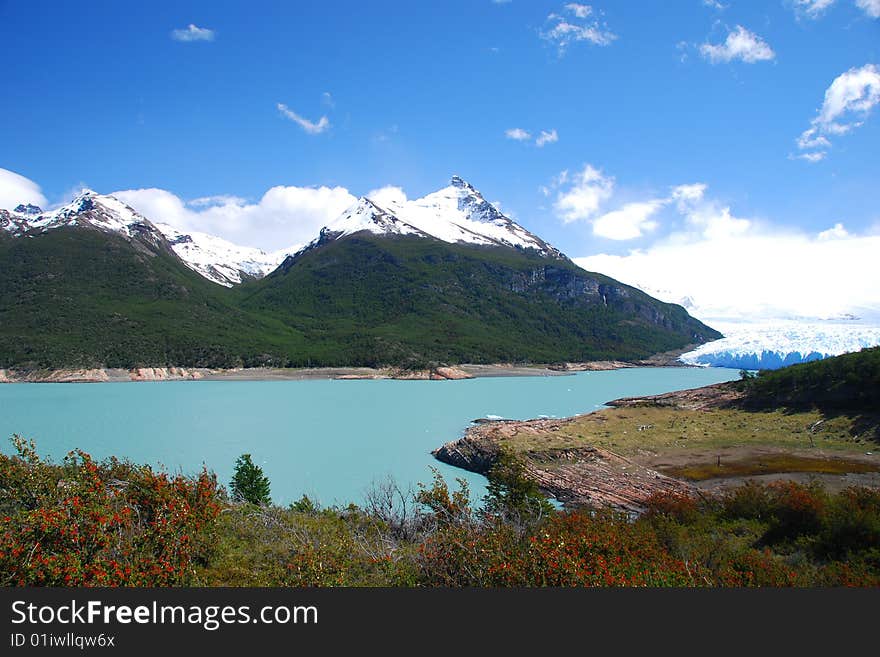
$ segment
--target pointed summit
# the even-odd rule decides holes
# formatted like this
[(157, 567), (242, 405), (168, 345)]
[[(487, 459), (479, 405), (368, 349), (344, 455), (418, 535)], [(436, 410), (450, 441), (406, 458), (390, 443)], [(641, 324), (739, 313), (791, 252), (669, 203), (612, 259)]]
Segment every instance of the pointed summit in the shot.
[(465, 189), (476, 192), (475, 188), (468, 182), (461, 177), (457, 175), (453, 175), (451, 178), (450, 185), (453, 187)]

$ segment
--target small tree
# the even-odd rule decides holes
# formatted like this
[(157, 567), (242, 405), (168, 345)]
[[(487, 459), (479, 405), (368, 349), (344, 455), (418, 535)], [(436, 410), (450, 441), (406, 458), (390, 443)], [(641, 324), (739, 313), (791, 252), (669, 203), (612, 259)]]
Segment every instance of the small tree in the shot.
[(231, 483), (231, 492), (234, 500), (247, 502), (257, 505), (267, 505), (271, 502), (270, 493), (270, 483), (260, 467), (254, 464), (250, 454), (243, 454), (236, 460), (235, 469)]
[(553, 514), (553, 507), (540, 490), (537, 484), (526, 476), (523, 464), (511, 453), (502, 451), (487, 474), (488, 481), (487, 492), (484, 501), (487, 512), (521, 529), (538, 524)]

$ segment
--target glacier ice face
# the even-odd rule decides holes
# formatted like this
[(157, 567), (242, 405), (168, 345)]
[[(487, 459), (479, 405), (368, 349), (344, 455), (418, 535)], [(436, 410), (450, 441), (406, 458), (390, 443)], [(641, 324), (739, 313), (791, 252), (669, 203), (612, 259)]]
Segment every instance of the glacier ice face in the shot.
[(709, 320), (703, 320), (724, 334), (724, 338), (703, 345), (682, 355), (679, 360), (690, 365), (712, 366), (745, 369), (775, 369), (797, 363), (821, 359), (880, 345), (880, 324), (855, 321), (832, 322), (785, 320), (769, 320), (753, 323), (713, 322)]

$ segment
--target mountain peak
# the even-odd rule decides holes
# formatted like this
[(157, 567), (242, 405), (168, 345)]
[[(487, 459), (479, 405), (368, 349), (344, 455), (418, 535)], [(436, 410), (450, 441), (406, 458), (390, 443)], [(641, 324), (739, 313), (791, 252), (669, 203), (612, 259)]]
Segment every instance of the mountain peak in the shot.
[(468, 243), (483, 246), (501, 246), (534, 251), (546, 257), (561, 259), (565, 256), (547, 243), (504, 215), (499, 209), (485, 200), (479, 191), (458, 175), (452, 175), (450, 185), (419, 199), (393, 203), (386, 209), (368, 198), (363, 197), (322, 230), (318, 238), (306, 248), (362, 231), (387, 235), (416, 235), (438, 239), (450, 243)]
[(461, 177), (457, 175), (452, 175), (450, 183), (452, 187), (465, 189), (471, 191), (476, 191), (475, 188)]

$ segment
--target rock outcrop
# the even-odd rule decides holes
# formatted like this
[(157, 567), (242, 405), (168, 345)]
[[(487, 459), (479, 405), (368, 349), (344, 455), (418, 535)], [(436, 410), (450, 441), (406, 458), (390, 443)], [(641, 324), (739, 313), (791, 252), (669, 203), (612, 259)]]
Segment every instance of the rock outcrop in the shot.
[(744, 393), (729, 382), (705, 386), (700, 388), (677, 391), (656, 395), (623, 398), (607, 402), (607, 406), (618, 407), (635, 407), (654, 406), (678, 408), (685, 410), (701, 410), (733, 406), (744, 398)]
[(132, 381), (158, 381), (176, 379), (201, 379), (204, 375), (198, 370), (174, 367), (163, 367), (151, 368), (138, 368), (131, 370), (130, 377)]
[[(631, 513), (642, 513), (647, 499), (658, 493), (689, 494), (694, 490), (690, 484), (644, 467), (608, 450), (590, 446), (583, 447), (517, 451), (516, 456), (523, 462), (525, 476), (535, 481), (542, 490), (568, 506), (608, 507)], [(520, 432), (537, 433), (551, 431), (567, 420), (540, 420), (520, 421), (502, 420), (481, 423), (469, 428), (463, 438), (446, 444), (432, 452), (436, 459), (448, 464), (485, 475), (495, 462), (508, 440)]]

